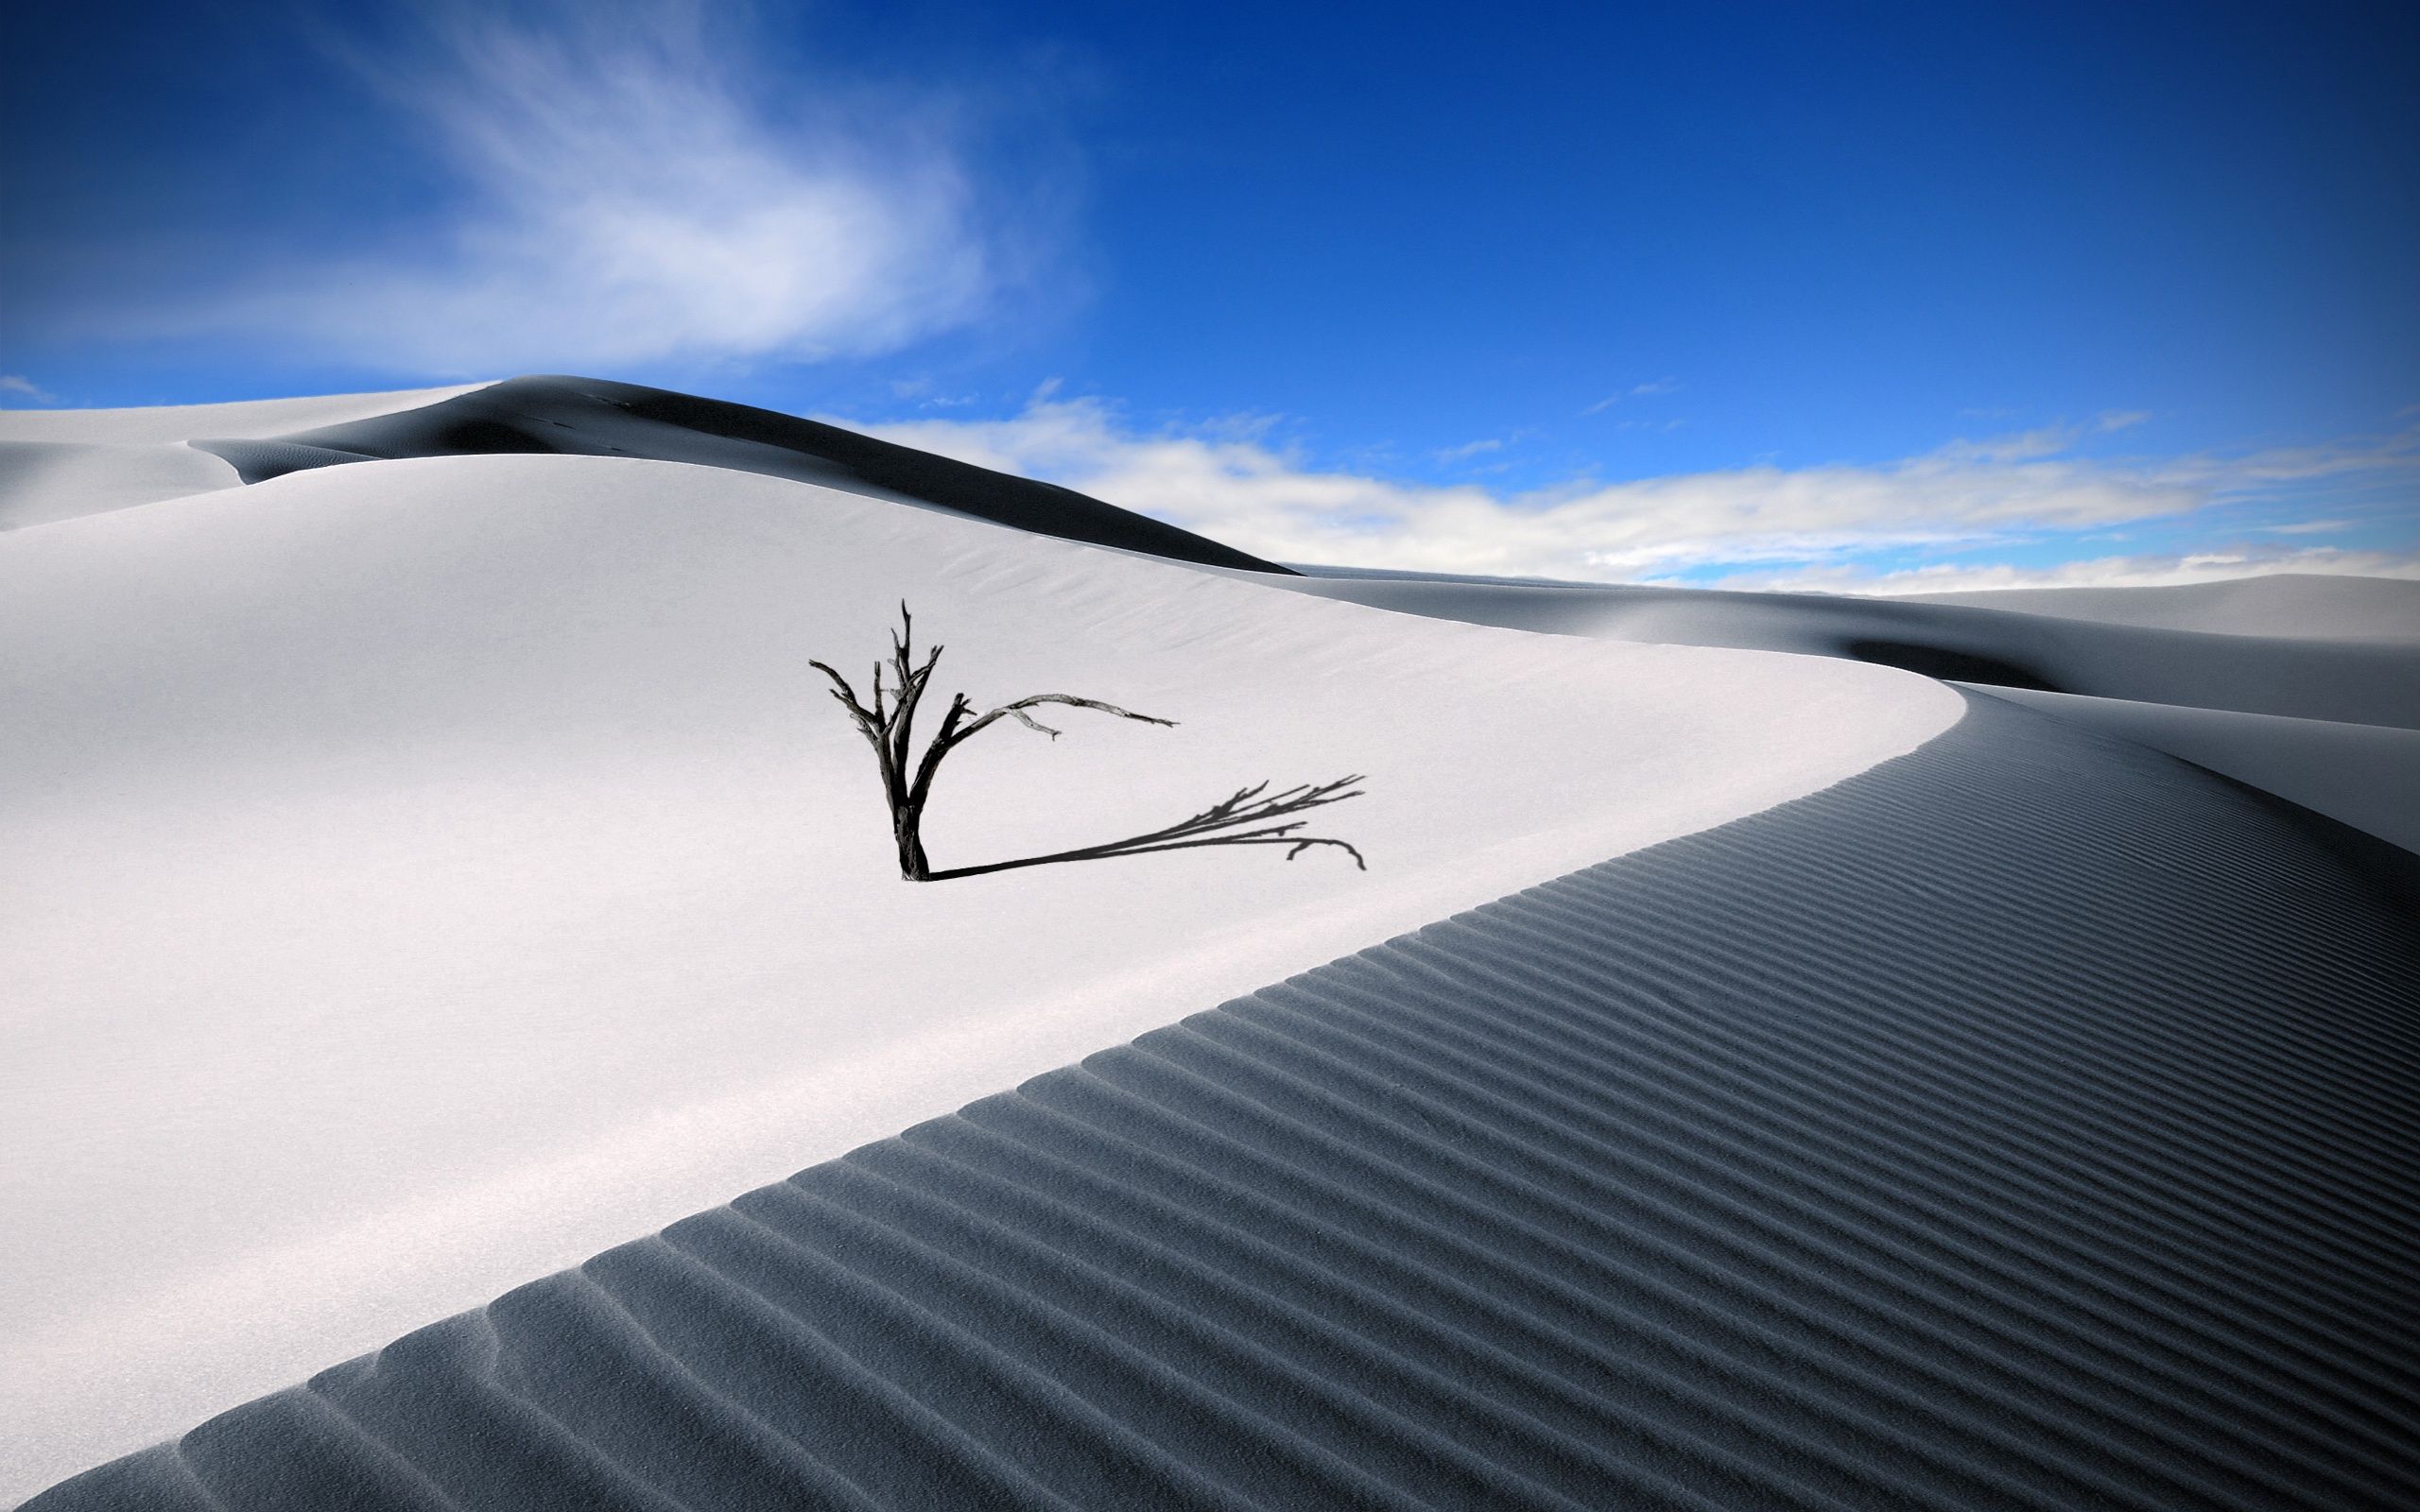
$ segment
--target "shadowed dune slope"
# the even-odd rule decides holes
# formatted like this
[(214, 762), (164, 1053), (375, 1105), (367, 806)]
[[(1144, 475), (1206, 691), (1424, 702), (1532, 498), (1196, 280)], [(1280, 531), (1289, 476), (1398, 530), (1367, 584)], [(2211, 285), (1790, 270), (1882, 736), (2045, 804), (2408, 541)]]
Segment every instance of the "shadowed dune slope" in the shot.
[(53, 1489), (36, 1508), (1240, 1506), (2387, 1507), (2420, 1502), (2420, 1331), (2404, 1288), (2420, 1263), (2420, 935), (2298, 818), (2192, 766), (1989, 699), (1973, 697), (1963, 723), (1923, 748), (1809, 798), (1557, 880), (1264, 989), (701, 1214)]
[(2420, 580), (2274, 574), (2215, 582), (2150, 588), (2009, 589), (1911, 596), (1910, 602), (1953, 604), (2106, 623), (2240, 635), (2420, 643)]
[(637, 386), (572, 376), (525, 376), (424, 407), (273, 438), (283, 444), (197, 442), (233, 464), (249, 484), (303, 468), (364, 459), (499, 454), (562, 454), (631, 456), (720, 467), (802, 481), (889, 500), (941, 507), (1039, 534), (1140, 552), (1177, 560), (1283, 575), (1290, 571), (1177, 527), (1054, 485), (1005, 474), (793, 416)]
[(1992, 688), (1992, 695), (2096, 731), (2130, 740), (2217, 771), (2420, 855), (2420, 730), (2106, 699), (2018, 689)]
[(1282, 582), (1288, 588), (1404, 612), (1546, 632), (1846, 657), (1943, 678), (2000, 686), (2311, 719), (2420, 729), (2420, 645), (2386, 638), (2362, 640), (2228, 634), (1936, 603), (1814, 594), (1646, 587), (1536, 584), (1320, 570)]

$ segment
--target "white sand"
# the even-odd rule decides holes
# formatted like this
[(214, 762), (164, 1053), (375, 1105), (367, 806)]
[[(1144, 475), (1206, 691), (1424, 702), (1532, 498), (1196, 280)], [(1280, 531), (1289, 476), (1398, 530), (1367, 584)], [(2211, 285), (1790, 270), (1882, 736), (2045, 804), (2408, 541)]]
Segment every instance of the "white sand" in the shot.
[(256, 438), (416, 408), (488, 386), (476, 384), (439, 388), (205, 404), (98, 410), (0, 410), (0, 530), (43, 524), (239, 485), (236, 470), (219, 457), (184, 444), (196, 438)]
[[(1201, 1007), (1524, 885), (1814, 791), (1919, 745), (1958, 719), (1957, 694), (1910, 674), (1814, 657), (1545, 636), (1393, 614), (777, 479), (633, 459), (510, 456), (358, 464), (0, 536), (0, 1501), (148, 1441), (610, 1245)], [(937, 866), (996, 859), (1154, 828), (1245, 782), (1370, 773), (1370, 795), (1321, 816), (1372, 859), (1211, 850), (915, 885), (897, 881), (871, 759), (805, 662), (868, 666), (902, 595), (948, 649), (935, 683), (986, 699), (1068, 690), (1184, 721), (1169, 731), (1070, 712), (1057, 743), (1004, 724), (951, 760), (927, 827)]]
[(81, 410), (45, 409), (0, 409), (0, 439), (122, 446), (169, 444), (198, 438), (260, 438), (417, 408), (491, 386), (485, 383), (384, 392), (301, 397), (205, 404)]

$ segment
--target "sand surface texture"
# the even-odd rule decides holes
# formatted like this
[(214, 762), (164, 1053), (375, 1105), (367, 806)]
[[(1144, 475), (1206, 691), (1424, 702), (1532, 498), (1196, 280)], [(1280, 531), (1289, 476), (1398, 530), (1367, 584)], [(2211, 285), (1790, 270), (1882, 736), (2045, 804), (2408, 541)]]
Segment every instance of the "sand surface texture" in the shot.
[[(774, 477), (648, 460), (498, 455), (351, 464), (0, 537), (0, 684), (11, 712), (0, 756), (0, 1420), (10, 1425), (1, 1483), (22, 1494), (700, 1209), (1286, 975), (1582, 866), (1796, 799), (1913, 748), (1958, 719), (1958, 695), (1906, 673), (1840, 662), (1542, 636), (1400, 616)], [(1368, 796), (1317, 816), (1371, 857), (1208, 850), (912, 886), (898, 880), (872, 758), (805, 662), (813, 655), (868, 674), (904, 596), (945, 652), (935, 685), (994, 701), (1042, 691), (1078, 692), (1182, 722), (1167, 730), (1065, 710), (1058, 742), (1005, 723), (950, 759), (926, 827), (938, 865), (1004, 859), (1155, 829), (1246, 784), (1369, 774)]]
[(38, 1498), (43, 1512), (112, 1508), (969, 1507), (2402, 1507), (2419, 1501), (2420, 1333), (2407, 1291), (2420, 1260), (2414, 923), (2296, 814), (2169, 758), (1980, 696), (1952, 732), (1800, 801), (1584, 869), (1267, 988), (615, 1248)]
[[(0, 416), (0, 1503), (152, 1443), (43, 1498), (43, 1506), (2406, 1506), (2420, 1491), (2412, 1437), (2420, 997), (2420, 636), (2412, 584), (2319, 579), (1886, 601), (1282, 569), (1105, 503), (758, 409), (555, 376), (459, 389), (159, 411)], [(1003, 724), (947, 764), (926, 826), (937, 866), (994, 862), (1155, 829), (1250, 783), (1368, 774), (1367, 796), (1312, 816), (1371, 857), (1219, 850), (901, 884), (871, 759), (806, 659), (869, 679), (903, 597), (944, 653), (936, 695), (1081, 694), (1181, 721), (1174, 730), (1052, 711), (1060, 741)]]

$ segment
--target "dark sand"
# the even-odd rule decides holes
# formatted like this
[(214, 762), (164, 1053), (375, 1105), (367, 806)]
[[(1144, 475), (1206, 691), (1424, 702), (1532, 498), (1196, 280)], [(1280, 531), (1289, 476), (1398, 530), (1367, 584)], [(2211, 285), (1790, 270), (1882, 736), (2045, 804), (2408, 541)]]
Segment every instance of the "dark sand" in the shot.
[(37, 1508), (1301, 1507), (2407, 1507), (2420, 1503), (2420, 928), (2332, 828), (2177, 760), (1971, 696), (1968, 718), (1928, 747), (1812, 797), (1555, 881), (1257, 992), (597, 1257), (36, 1498)]
[(2080, 726), (2183, 758), (2420, 854), (2420, 730), (2351, 723), (2289, 719), (2279, 716), (1969, 685)]
[(427, 406), (262, 440), (203, 440), (194, 443), (232, 463), (248, 484), (305, 468), (372, 459), (485, 454), (561, 454), (633, 456), (722, 467), (813, 483), (890, 500), (948, 509), (1032, 532), (1202, 564), (1284, 575), (1289, 571), (1182, 529), (1059, 487), (987, 470), (824, 424), (748, 406), (602, 380), (562, 376), (515, 378)]

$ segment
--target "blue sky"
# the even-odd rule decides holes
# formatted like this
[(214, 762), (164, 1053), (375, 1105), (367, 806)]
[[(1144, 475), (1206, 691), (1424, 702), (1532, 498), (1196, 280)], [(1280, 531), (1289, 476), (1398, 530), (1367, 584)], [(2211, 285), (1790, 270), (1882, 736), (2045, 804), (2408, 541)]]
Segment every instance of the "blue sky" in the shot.
[(2405, 6), (1544, 5), (1488, 20), (1470, 8), (1116, 5), (634, 6), (48, 7), (14, 22), (0, 86), (0, 404), (125, 405), (412, 386), (544, 369), (597, 373), (847, 421), (1080, 487), (1279, 557), (1544, 576), (1898, 590), (2019, 582), (2169, 582), (2263, 569), (2420, 571), (2420, 9)]

